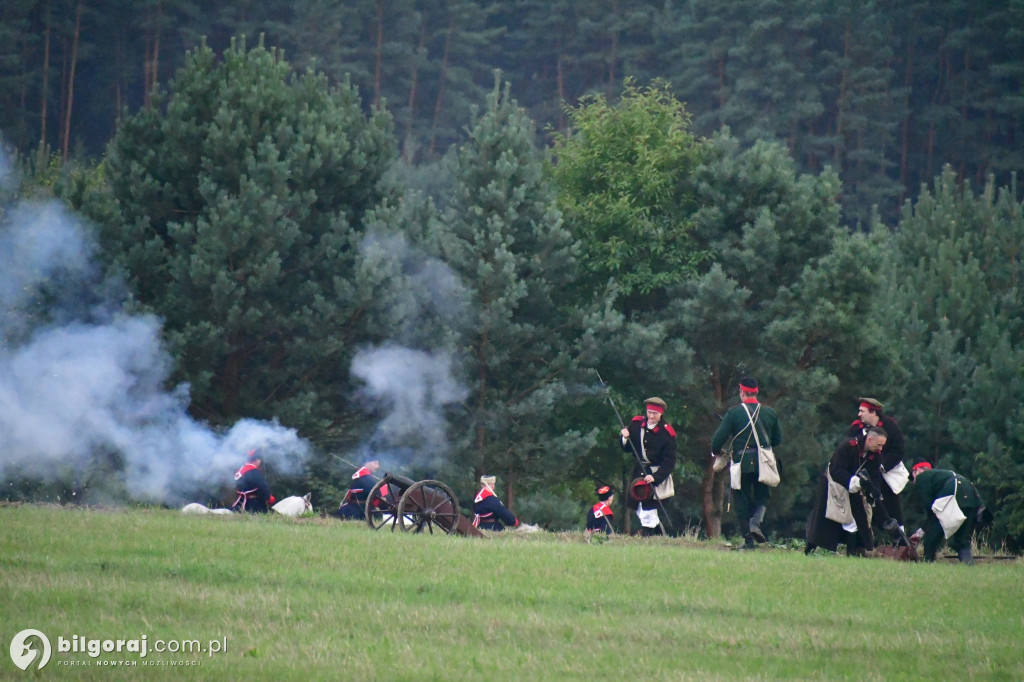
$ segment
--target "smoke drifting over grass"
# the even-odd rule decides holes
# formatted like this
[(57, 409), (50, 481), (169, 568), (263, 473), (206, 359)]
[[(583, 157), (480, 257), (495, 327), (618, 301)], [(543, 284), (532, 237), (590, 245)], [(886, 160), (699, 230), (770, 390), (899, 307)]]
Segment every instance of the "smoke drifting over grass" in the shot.
[[(229, 483), (248, 450), (260, 447), (277, 472), (297, 473), (309, 453), (309, 446), (292, 430), (275, 423), (243, 420), (222, 434), (188, 416), (188, 386), (165, 389), (173, 364), (160, 342), (161, 320), (149, 315), (129, 315), (122, 310), (119, 284), (104, 278), (93, 260), (96, 248), (83, 224), (56, 202), (18, 204), (0, 208), (0, 478), (84, 481), (97, 459), (114, 464), (108, 475), (120, 478), (129, 496), (134, 500), (178, 504), (195, 491), (215, 489)], [(0, 154), (0, 177), (10, 175), (9, 164)]]

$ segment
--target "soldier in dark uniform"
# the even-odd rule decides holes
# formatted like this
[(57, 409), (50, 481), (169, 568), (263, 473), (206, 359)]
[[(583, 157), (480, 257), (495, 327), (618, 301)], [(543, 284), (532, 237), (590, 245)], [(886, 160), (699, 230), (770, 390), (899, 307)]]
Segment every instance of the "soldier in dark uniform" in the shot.
[(602, 485), (595, 488), (599, 501), (588, 511), (586, 525), (586, 531), (591, 532), (604, 532), (610, 536), (613, 532), (612, 524), (613, 512), (611, 505), (613, 502), (614, 494), (611, 488), (606, 485)]
[(620, 432), (622, 450), (633, 453), (640, 461), (634, 461), (633, 478), (645, 481), (651, 488), (650, 495), (643, 499), (630, 496), (630, 507), (635, 509), (640, 520), (644, 537), (664, 533), (658, 516), (659, 502), (655, 489), (671, 476), (676, 465), (677, 451), (676, 432), (670, 424), (662, 419), (667, 406), (664, 400), (655, 397), (645, 400), (645, 415), (637, 415)]
[(935, 560), (937, 551), (947, 539), (943, 527), (932, 508), (933, 503), (940, 498), (955, 494), (956, 501), (966, 518), (959, 527), (948, 539), (949, 547), (957, 552), (959, 561), (968, 565), (973, 564), (971, 549), (971, 541), (979, 513), (984, 507), (981, 497), (972, 482), (961, 475), (949, 470), (932, 469), (930, 463), (919, 458), (912, 467), (911, 474), (914, 481), (912, 491), (913, 499), (928, 513), (924, 528), (923, 552), (925, 561), (931, 562)]
[(274, 504), (275, 498), (271, 495), (269, 487), (263, 472), (260, 468), (263, 462), (262, 456), (257, 449), (248, 451), (246, 463), (234, 474), (235, 488), (238, 495), (232, 507), (233, 511), (244, 511), (252, 513), (267, 513), (270, 506)]
[[(809, 554), (819, 547), (835, 552), (840, 542), (845, 542), (848, 556), (858, 556), (875, 548), (869, 518), (871, 512), (869, 498), (863, 493), (878, 490), (881, 474), (878, 465), (886, 439), (886, 432), (878, 427), (870, 427), (862, 442), (855, 438), (848, 439), (838, 446), (821, 478), (817, 491), (816, 504), (807, 521), (805, 554)], [(852, 523), (844, 525), (825, 517), (828, 493), (828, 474), (836, 483), (847, 487), (853, 519)]]
[(494, 492), (494, 487), (496, 483), (496, 476), (481, 476), (480, 481), (482, 487), (474, 499), (473, 509), (475, 516), (473, 526), (484, 530), (501, 531), (507, 526), (517, 527), (519, 523), (518, 518), (504, 506)]
[(758, 402), (758, 383), (754, 377), (745, 377), (739, 382), (740, 403), (727, 411), (712, 439), (712, 452), (718, 452), (732, 438), (732, 462), (739, 462), (741, 467), (741, 481), (737, 496), (737, 517), (746, 527), (744, 549), (754, 549), (755, 542), (766, 542), (761, 527), (771, 495), (771, 487), (759, 482), (759, 465), (757, 443), (750, 428), (751, 417), (757, 409), (756, 425), (761, 445), (775, 448), (782, 443), (782, 429), (776, 410)]
[(377, 481), (375, 474), (380, 465), (378, 459), (367, 462), (352, 475), (352, 483), (339, 507), (333, 514), (342, 519), (356, 519), (361, 520), (365, 519), (365, 506), (367, 498)]
[[(849, 436), (862, 442), (868, 429), (873, 426), (878, 426), (884, 429), (887, 435), (887, 441), (882, 451), (880, 465), (884, 473), (899, 468), (906, 454), (904, 438), (897, 421), (888, 416), (883, 415), (883, 404), (874, 398), (859, 398), (858, 419), (851, 424)], [(904, 531), (904, 521), (900, 497), (901, 490), (894, 490), (884, 476), (881, 479), (881, 501), (889, 517), (897, 519), (900, 531)], [(882, 524), (887, 520), (885, 514), (877, 514), (872, 517), (875, 528), (882, 528)], [(904, 532), (895, 533), (898, 544), (904, 544)], [(905, 465), (899, 471), (905, 471)], [(906, 484), (905, 478), (901, 485)]]

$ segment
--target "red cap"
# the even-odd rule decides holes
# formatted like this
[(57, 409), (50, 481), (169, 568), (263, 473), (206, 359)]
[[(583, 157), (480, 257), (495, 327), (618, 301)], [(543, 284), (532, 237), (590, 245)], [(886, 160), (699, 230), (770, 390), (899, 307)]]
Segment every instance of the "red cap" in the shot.
[(911, 471), (916, 472), (920, 469), (931, 469), (932, 467), (930, 463), (926, 461), (922, 461), (915, 463), (912, 467)]

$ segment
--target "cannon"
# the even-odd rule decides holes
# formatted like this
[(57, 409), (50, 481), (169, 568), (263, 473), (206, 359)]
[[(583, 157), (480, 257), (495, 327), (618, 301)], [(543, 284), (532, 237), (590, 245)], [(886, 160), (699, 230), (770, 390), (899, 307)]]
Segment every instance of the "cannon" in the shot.
[(367, 497), (365, 505), (365, 519), (374, 531), (388, 526), (393, 530), (397, 526), (404, 532), (420, 532), (483, 536), (461, 513), (457, 498), (451, 489), (443, 483), (435, 480), (414, 481), (407, 477), (387, 472), (374, 486)]

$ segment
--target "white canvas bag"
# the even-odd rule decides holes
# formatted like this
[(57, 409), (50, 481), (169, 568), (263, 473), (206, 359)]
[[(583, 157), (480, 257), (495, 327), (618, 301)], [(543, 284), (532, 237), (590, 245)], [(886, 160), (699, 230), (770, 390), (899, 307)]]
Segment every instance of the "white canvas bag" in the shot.
[(946, 539), (949, 539), (960, 527), (966, 519), (956, 500), (956, 492), (959, 481), (955, 478), (954, 494), (934, 499), (931, 509), (938, 519), (943, 529)]
[(741, 490), (741, 462), (730, 462), (729, 466), (730, 468), (730, 488), (734, 490)]
[(851, 504), (850, 495), (847, 487), (834, 481), (830, 473), (828, 465), (826, 465), (826, 474), (828, 482), (825, 518), (845, 525), (853, 522), (853, 518)]
[(780, 481), (776, 460), (770, 444), (762, 445), (759, 439), (759, 435), (755, 426), (756, 418), (759, 414), (760, 404), (755, 408), (753, 414), (747, 409), (746, 404), (743, 404), (744, 409), (748, 415), (752, 432), (757, 446), (758, 454), (758, 481), (770, 487), (775, 487), (779, 485)]

